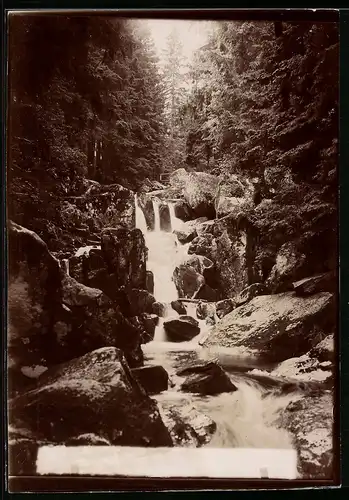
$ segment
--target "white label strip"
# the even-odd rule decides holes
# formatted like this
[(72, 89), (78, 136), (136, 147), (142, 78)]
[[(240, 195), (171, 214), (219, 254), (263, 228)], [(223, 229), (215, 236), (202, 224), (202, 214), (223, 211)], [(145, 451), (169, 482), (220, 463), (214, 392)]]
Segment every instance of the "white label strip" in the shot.
[(37, 473), (42, 475), (53, 474), (103, 475), (110, 476), (119, 475), (123, 476), (168, 478), (173, 477), (241, 478), (258, 478), (287, 479), (291, 480), (297, 478), (297, 454), (295, 450), (284, 449), (212, 448), (149, 448), (127, 447), (93, 446), (70, 447), (60, 446), (45, 446), (39, 448), (37, 462)]

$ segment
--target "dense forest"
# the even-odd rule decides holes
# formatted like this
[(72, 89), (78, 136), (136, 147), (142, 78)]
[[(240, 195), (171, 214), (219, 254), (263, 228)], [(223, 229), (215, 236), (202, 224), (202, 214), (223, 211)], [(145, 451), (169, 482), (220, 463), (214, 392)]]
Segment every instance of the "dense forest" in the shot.
[[(13, 470), (26, 474), (35, 467), (23, 450), (28, 444), (111, 445), (146, 447), (204, 447), (285, 448), (298, 451), (294, 477), (325, 479), (334, 478), (333, 398), (337, 323), (337, 205), (339, 28), (335, 22), (208, 21), (201, 24), (201, 42), (190, 48), (184, 21), (160, 21), (165, 27), (162, 45), (151, 21), (96, 15), (14, 15), (10, 16), (7, 169), (8, 247), (9, 251), (8, 332)], [(137, 454), (128, 468), (136, 467)]]
[(238, 174), (256, 180), (256, 201), (276, 196), (283, 205), (299, 206), (296, 198), (304, 202), (335, 203), (338, 112), (338, 29), (334, 23), (213, 22), (206, 44), (195, 53), (193, 59), (183, 71), (180, 33), (173, 31), (168, 34), (164, 68), (160, 71), (150, 32), (140, 22), (100, 17), (12, 16), (9, 46), (10, 55), (8, 180), (9, 184), (9, 215), (19, 222), (35, 229), (35, 221), (47, 216), (53, 220), (57, 217), (62, 199), (81, 193), (84, 177), (106, 184), (118, 183), (137, 191), (145, 178), (158, 179), (160, 174), (182, 167), (222, 175)]

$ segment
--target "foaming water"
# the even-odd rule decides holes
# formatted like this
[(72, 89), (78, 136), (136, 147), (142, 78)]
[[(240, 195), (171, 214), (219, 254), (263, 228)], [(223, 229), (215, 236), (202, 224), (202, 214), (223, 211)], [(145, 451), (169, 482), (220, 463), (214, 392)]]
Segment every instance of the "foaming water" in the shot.
[[(192, 405), (198, 411), (210, 417), (217, 424), (217, 429), (207, 446), (214, 448), (266, 448), (293, 449), (292, 440), (288, 432), (277, 425), (277, 420), (280, 413), (298, 395), (292, 394), (281, 396), (275, 392), (269, 391), (249, 375), (250, 371), (257, 368), (262, 370), (266, 368), (259, 364), (255, 353), (238, 348), (232, 349), (217, 348), (205, 349), (199, 345), (206, 337), (211, 327), (203, 320), (197, 318), (197, 302), (183, 301), (187, 314), (199, 321), (200, 331), (199, 335), (190, 341), (174, 343), (169, 341), (163, 326), (165, 320), (179, 315), (171, 306), (171, 302), (179, 298), (173, 279), (173, 270), (187, 257), (189, 244), (181, 245), (173, 232), (161, 231), (159, 207), (159, 201), (153, 198), (153, 205), (155, 217), (155, 230), (147, 231), (144, 215), (136, 200), (136, 225), (143, 231), (148, 251), (147, 269), (154, 273), (154, 295), (157, 301), (163, 303), (164, 311), (155, 330), (154, 340), (142, 346), (146, 364), (162, 365), (170, 376), (170, 389), (152, 397), (163, 407), (181, 407), (185, 405)], [(185, 393), (180, 389), (183, 378), (177, 375), (178, 370), (195, 362), (217, 360), (229, 375), (237, 391), (211, 396)], [(176, 218), (173, 204), (168, 204), (172, 231), (180, 229), (182, 222)]]

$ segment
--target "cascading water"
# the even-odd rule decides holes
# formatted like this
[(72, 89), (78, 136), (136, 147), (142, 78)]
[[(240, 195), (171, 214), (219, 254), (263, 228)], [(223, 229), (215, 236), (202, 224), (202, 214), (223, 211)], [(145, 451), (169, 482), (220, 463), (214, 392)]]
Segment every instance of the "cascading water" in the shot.
[[(165, 304), (165, 311), (155, 331), (154, 341), (143, 346), (146, 362), (164, 366), (174, 383), (174, 387), (154, 397), (160, 406), (175, 406), (192, 405), (199, 411), (211, 417), (217, 423), (217, 429), (208, 446), (219, 448), (226, 447), (275, 448), (293, 449), (291, 435), (286, 431), (278, 427), (275, 422), (280, 412), (291, 401), (300, 396), (295, 393), (280, 397), (273, 393), (267, 394), (260, 384), (248, 376), (248, 370), (253, 369), (247, 361), (244, 376), (236, 372), (230, 375), (232, 381), (239, 390), (232, 393), (224, 393), (217, 396), (202, 396), (180, 392), (180, 383), (176, 371), (191, 362), (217, 358), (214, 351), (201, 348), (198, 343), (208, 332), (209, 328), (204, 320), (199, 320), (196, 313), (197, 302), (182, 299), (188, 315), (198, 320), (201, 330), (199, 335), (191, 341), (176, 343), (168, 342), (163, 326), (164, 320), (171, 316), (178, 316), (171, 306), (171, 301), (178, 299), (178, 293), (172, 278), (174, 269), (187, 255), (188, 245), (181, 245), (173, 232), (161, 230), (160, 219), (160, 201), (153, 199), (155, 226), (153, 231), (147, 230), (145, 218), (136, 198), (136, 226), (143, 231), (148, 251), (147, 269), (154, 273), (154, 295), (157, 301)], [(176, 218), (173, 205), (169, 203), (169, 209), (172, 231), (180, 229), (183, 223)], [(241, 365), (242, 356), (232, 351), (230, 355), (233, 364)]]

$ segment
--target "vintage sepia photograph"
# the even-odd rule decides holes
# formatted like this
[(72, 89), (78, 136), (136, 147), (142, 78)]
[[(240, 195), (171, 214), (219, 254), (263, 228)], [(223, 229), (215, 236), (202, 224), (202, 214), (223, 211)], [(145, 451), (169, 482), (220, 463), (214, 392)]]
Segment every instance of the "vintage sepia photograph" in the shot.
[(14, 11), (8, 13), (7, 136), (7, 215), (8, 279), (7, 340), (9, 477), (92, 476), (131, 478), (186, 478), (335, 481), (337, 470), (336, 394), (338, 383), (338, 177), (339, 26), (335, 18), (295, 20), (284, 18), (190, 18), (127, 15), (114, 12)]

